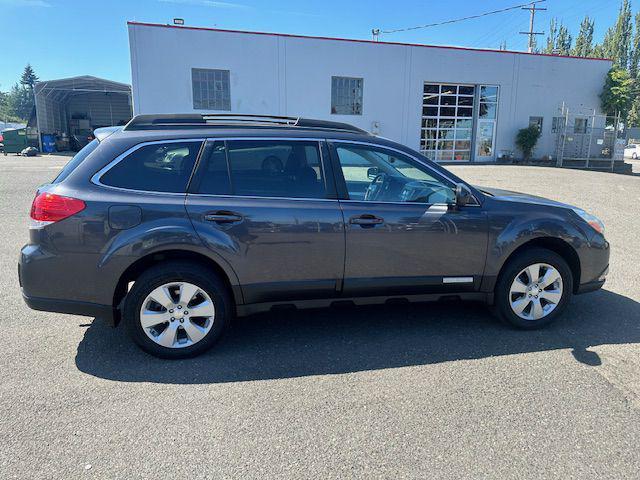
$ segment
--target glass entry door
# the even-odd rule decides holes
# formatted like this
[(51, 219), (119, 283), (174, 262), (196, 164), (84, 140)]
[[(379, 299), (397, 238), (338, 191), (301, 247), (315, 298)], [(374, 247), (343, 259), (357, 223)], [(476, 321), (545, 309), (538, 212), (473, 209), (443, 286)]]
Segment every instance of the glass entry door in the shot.
[(491, 120), (479, 120), (478, 123), (476, 145), (476, 152), (475, 161), (492, 161), (495, 157), (494, 147), (495, 127), (495, 121)]
[(481, 85), (479, 89), (478, 103), (479, 107), (476, 128), (475, 155), (475, 161), (494, 161), (496, 156), (495, 147), (495, 141), (497, 114), (498, 98), (498, 86)]

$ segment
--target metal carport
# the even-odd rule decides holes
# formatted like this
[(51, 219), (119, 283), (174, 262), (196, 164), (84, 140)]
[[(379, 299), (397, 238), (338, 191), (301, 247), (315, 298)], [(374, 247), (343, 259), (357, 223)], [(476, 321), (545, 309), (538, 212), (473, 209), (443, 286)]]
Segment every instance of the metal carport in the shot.
[(122, 124), (132, 117), (131, 89), (130, 85), (91, 76), (80, 76), (70, 78), (37, 82), (34, 88), (36, 115), (39, 143), (42, 151), (42, 134), (48, 134), (59, 135), (66, 134), (70, 137), (80, 130), (92, 130), (99, 127)]

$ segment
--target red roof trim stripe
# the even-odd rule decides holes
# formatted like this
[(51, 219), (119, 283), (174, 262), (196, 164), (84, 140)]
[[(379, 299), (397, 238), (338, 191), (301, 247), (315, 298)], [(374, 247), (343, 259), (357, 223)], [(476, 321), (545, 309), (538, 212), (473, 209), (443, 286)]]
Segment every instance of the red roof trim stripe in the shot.
[(169, 28), (188, 30), (211, 31), (215, 32), (248, 34), (295, 38), (340, 41), (373, 44), (407, 46), (446, 49), (463, 51), (482, 52), (500, 53), (537, 56), (559, 58), (566, 58), (584, 60), (612, 61), (611, 59), (594, 57), (580, 57), (568, 55), (559, 55), (540, 53), (533, 53), (517, 51), (480, 48), (440, 45), (432, 45), (411, 43), (395, 42), (377, 41), (361, 39), (352, 39), (333, 37), (292, 34), (241, 30), (221, 29), (206, 27), (183, 26), (131, 21), (127, 21), (127, 25)]

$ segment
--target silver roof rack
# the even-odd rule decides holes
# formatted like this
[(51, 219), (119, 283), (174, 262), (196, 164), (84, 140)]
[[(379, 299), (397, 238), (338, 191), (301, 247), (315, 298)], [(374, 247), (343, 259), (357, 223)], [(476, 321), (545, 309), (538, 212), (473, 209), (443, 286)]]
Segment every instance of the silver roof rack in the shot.
[(284, 127), (344, 131), (358, 133), (366, 133), (364, 130), (346, 123), (286, 116), (239, 114), (231, 113), (227, 114), (169, 114), (147, 115), (135, 115), (123, 130), (146, 130), (192, 128), (221, 127), (244, 127), (248, 128), (257, 127)]

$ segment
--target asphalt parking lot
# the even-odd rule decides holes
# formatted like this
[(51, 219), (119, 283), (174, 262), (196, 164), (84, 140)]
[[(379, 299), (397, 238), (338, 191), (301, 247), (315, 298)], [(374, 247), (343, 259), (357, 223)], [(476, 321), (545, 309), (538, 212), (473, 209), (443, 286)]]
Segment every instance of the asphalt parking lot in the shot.
[(482, 305), (454, 303), (264, 314), (239, 320), (214, 351), (192, 360), (169, 362), (147, 356), (130, 343), (122, 328), (110, 329), (101, 320), (32, 311), (22, 302), (15, 268), (19, 250), (27, 239), (28, 211), (36, 186), (52, 178), (68, 159), (57, 157), (22, 158), (0, 156), (0, 323), (3, 341), (0, 358), (0, 478), (407, 478), (639, 478), (640, 451), (640, 177), (533, 167), (501, 166), (458, 166), (451, 169), (473, 183), (523, 191), (575, 204), (603, 218), (612, 247), (611, 273), (604, 290), (575, 298), (563, 320), (542, 331), (518, 332), (496, 322)]

